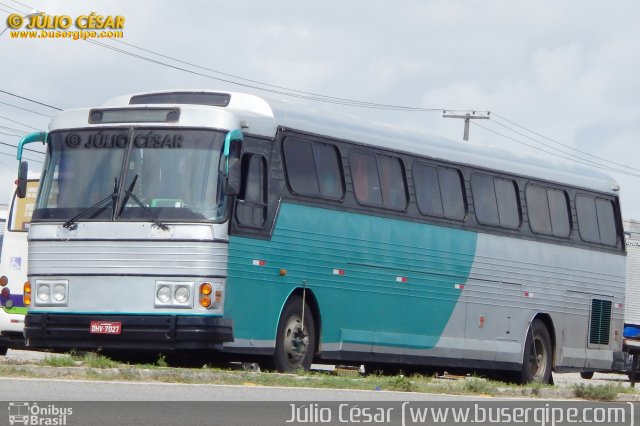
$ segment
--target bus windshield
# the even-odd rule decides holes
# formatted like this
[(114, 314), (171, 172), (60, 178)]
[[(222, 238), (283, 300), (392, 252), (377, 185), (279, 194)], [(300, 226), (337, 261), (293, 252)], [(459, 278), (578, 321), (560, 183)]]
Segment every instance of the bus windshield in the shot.
[(102, 128), (54, 132), (50, 136), (49, 155), (43, 176), (42, 186), (33, 216), (33, 220), (68, 220), (78, 215), (77, 221), (98, 220), (150, 221), (149, 211), (160, 220), (177, 221), (221, 221), (225, 217), (222, 183), (219, 179), (219, 165), (225, 133), (215, 131), (175, 128)]

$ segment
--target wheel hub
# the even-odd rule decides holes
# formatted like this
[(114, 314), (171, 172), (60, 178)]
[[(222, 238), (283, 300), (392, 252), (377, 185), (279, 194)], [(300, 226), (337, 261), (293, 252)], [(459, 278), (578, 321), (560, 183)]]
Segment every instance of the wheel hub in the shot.
[(296, 317), (291, 317), (285, 328), (284, 345), (285, 354), (288, 360), (293, 364), (300, 363), (306, 355), (309, 342), (309, 336), (303, 328), (300, 318)]

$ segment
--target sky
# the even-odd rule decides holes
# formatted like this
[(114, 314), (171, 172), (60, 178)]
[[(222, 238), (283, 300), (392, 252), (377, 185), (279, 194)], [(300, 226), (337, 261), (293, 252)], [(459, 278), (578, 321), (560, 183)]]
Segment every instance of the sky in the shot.
[[(11, 39), (9, 30), (0, 35), (0, 90), (60, 108), (94, 107), (117, 95), (163, 89), (216, 89), (240, 91), (289, 99), (304, 106), (366, 118), (462, 139), (463, 120), (443, 118), (442, 110), (491, 111), (489, 120), (472, 120), (470, 142), (531, 155), (550, 163), (582, 163), (613, 176), (620, 184), (623, 217), (640, 220), (640, 79), (636, 76), (640, 65), (640, 24), (640, 1), (624, 0), (606, 4), (600, 1), (418, 0), (285, 1), (105, 0), (0, 0), (0, 32), (6, 27), (9, 13), (28, 14), (34, 9), (53, 15), (124, 15), (125, 21), (123, 43), (102, 39), (98, 42), (157, 61), (151, 62), (81, 40), (61, 39)], [(16, 145), (21, 133), (47, 128), (49, 117), (56, 110), (0, 92), (0, 142)], [(420, 111), (399, 111), (340, 105), (268, 93), (273, 86), (328, 96), (373, 103), (416, 107)], [(0, 205), (9, 199), (17, 168), (14, 147), (0, 146)], [(44, 156), (29, 152), (28, 157), (40, 161)], [(31, 170), (38, 169), (38, 161), (30, 161)]]

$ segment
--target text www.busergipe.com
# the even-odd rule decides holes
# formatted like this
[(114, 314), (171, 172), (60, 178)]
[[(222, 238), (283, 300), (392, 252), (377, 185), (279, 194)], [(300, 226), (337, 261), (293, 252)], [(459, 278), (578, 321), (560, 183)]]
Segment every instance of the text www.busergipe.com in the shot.
[(76, 31), (46, 30), (41, 30), (37, 31), (11, 31), (9, 36), (13, 39), (61, 39), (84, 40), (98, 38), (103, 38), (120, 39), (124, 38), (124, 31), (94, 31), (80, 30)]
[(629, 407), (550, 407), (548, 403), (543, 407), (481, 407), (479, 403), (471, 407), (413, 407), (408, 403), (403, 403), (402, 410), (402, 425), (450, 423), (461, 424), (473, 423), (486, 424), (534, 424), (542, 426), (557, 426), (565, 424), (581, 424), (585, 423), (615, 425), (613, 424), (628, 425), (633, 424), (634, 412), (633, 404), (629, 403)]

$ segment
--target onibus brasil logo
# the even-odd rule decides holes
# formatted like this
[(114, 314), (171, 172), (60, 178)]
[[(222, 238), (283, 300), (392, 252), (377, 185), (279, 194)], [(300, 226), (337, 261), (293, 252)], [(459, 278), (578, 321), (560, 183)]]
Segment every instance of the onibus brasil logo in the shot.
[(36, 403), (22, 402), (10, 402), (8, 406), (9, 422), (10, 425), (26, 425), (30, 426), (37, 425), (66, 426), (68, 417), (72, 415), (72, 408), (68, 407), (59, 407), (54, 404), (48, 404), (44, 406), (40, 406)]

